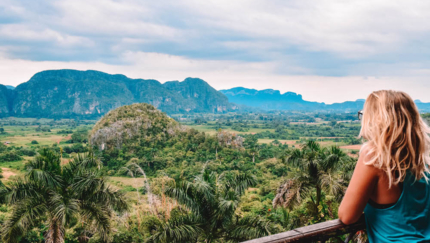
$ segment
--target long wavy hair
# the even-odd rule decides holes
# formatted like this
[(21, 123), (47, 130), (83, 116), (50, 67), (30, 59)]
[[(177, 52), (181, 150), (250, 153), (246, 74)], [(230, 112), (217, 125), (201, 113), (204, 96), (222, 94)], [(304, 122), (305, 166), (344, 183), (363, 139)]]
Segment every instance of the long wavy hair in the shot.
[(403, 181), (408, 170), (414, 175), (417, 180), (425, 177), (428, 181), (428, 176), (430, 160), (429, 154), (430, 144), (430, 139), (428, 135), (430, 132), (428, 125), (424, 122), (420, 115), (417, 107), (409, 95), (403, 92), (388, 90), (382, 90), (371, 93), (366, 100), (364, 105), (361, 130), (359, 136), (367, 140), (363, 145), (361, 151), (367, 151), (368, 159), (365, 164), (374, 166), (384, 171), (388, 177), (390, 187)]

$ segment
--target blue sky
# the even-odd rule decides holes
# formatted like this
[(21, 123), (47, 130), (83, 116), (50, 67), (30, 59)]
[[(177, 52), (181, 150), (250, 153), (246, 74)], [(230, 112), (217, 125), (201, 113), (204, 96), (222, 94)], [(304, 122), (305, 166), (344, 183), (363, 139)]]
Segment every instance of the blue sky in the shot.
[(410, 1), (366, 0), (354, 1), (320, 0), (316, 1), (300, 0), (281, 1), (275, 0), (179, 0), (148, 1), (144, 0), (42, 0), (36, 1), (0, 0), (0, 83), (14, 85), (27, 81), (36, 72), (48, 69), (70, 68), (83, 70), (92, 69), (113, 73), (121, 73), (133, 78), (152, 78), (163, 82), (171, 80), (182, 80), (187, 77), (200, 77), (219, 90), (239, 86), (260, 89), (270, 88), (301, 93), (304, 99), (329, 103), (364, 98), (375, 89), (392, 89), (403, 90), (411, 94), (413, 98), (429, 102), (430, 83), (428, 79), (430, 72), (430, 1)]

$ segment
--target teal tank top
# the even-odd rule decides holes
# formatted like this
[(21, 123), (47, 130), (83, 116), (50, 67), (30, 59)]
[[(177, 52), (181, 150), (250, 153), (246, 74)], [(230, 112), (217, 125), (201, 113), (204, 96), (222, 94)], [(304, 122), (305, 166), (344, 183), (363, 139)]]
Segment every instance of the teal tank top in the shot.
[(383, 209), (378, 209), (367, 203), (364, 211), (365, 215), (367, 232), (370, 243), (380, 243), (405, 242), (409, 243), (424, 242), (430, 242), (430, 180), (429, 185), (423, 177), (418, 182), (410, 172), (407, 172), (403, 185), (403, 190), (397, 202), (391, 207)]

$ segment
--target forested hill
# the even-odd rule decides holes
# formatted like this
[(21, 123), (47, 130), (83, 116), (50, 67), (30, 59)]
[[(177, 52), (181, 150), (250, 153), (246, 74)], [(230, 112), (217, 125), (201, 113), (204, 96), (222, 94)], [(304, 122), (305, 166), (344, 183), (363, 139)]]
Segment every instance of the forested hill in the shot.
[(5, 117), (10, 115), (9, 111), (11, 108), (11, 102), (13, 94), (13, 91), (7, 87), (3, 85), (0, 84), (0, 118)]
[[(239, 87), (219, 91), (227, 96), (230, 102), (240, 105), (244, 105), (265, 110), (291, 110), (300, 111), (338, 111), (353, 112), (362, 109), (365, 101), (364, 99), (359, 99), (355, 101), (348, 101), (340, 103), (328, 104), (303, 100), (302, 95), (292, 92), (288, 92), (281, 94), (279, 90), (268, 89), (264, 90), (258, 90)], [(423, 103), (418, 100), (414, 101), (422, 112), (430, 112), (430, 103)]]
[(113, 75), (97, 71), (57, 70), (38, 72), (27, 82), (21, 84), (12, 90), (0, 85), (0, 116), (6, 116), (10, 115), (24, 117), (70, 118), (74, 117), (85, 118), (97, 118), (117, 107), (134, 103), (148, 103), (167, 113), (212, 112), (224, 112), (233, 110), (234, 106), (230, 104), (226, 96), (217, 91), (201, 79), (193, 78), (188, 78), (181, 82), (175, 81), (162, 84), (156, 80), (130, 79), (123, 75)]

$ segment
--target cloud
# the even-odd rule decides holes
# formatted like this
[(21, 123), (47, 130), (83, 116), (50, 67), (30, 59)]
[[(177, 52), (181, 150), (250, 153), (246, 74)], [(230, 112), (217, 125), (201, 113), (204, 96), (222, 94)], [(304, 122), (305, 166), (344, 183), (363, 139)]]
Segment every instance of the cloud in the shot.
[[(430, 38), (430, 2), (415, 0), (404, 1), (368, 0), (335, 1), (331, 0), (293, 0), (289, 1), (275, 0), (209, 0), (205, 1), (187, 0), (176, 1), (122, 0), (60, 0), (56, 1), (4, 0), (0, 2), (0, 83), (16, 84), (27, 80), (36, 72), (46, 69), (69, 68), (102, 70), (111, 73), (122, 73), (135, 78), (154, 78), (164, 81), (184, 78), (190, 76), (201, 77), (217, 88), (228, 88), (239, 85), (257, 88), (275, 88), (285, 91), (295, 91), (301, 93), (310, 100), (333, 102), (348, 99), (362, 98), (373, 89), (387, 88), (406, 89), (425, 100), (423, 88), (427, 87), (424, 81), (429, 74)], [(324, 91), (327, 87), (337, 91), (336, 96)]]
[[(20, 25), (4, 24), (7, 29), (21, 29), (24, 24), (27, 30), (41, 28), (62, 37), (90, 39), (106, 51), (113, 47), (124, 50), (128, 40), (133, 39), (141, 45), (133, 46), (143, 51), (151, 50), (160, 52), (164, 50), (153, 50), (161, 43), (168, 43), (174, 46), (176, 51), (188, 57), (194, 57), (196, 51), (212, 53), (221, 46), (231, 52), (243, 52), (242, 56), (261, 55), (262, 51), (266, 53), (283, 53), (288, 56), (290, 48), (300, 49), (303, 55), (321, 52), (327, 52), (341, 59), (359, 59), (396, 52), (400, 53), (413, 41), (427, 38), (430, 30), (430, 2), (414, 0), (409, 1), (367, 0), (338, 1), (324, 0), (318, 1), (304, 0), (284, 1), (244, 0), (228, 1), (230, 0), (204, 1), (185, 0), (181, 1), (166, 0), (162, 2), (130, 0), (112, 1), (63, 0), (61, 1), (41, 1), (44, 7), (34, 8), (28, 2), (9, 1), (2, 8), (12, 12), (12, 17), (20, 18)], [(165, 47), (164, 53), (172, 54), (180, 54)], [(35, 41), (45, 36), (45, 32), (40, 32)], [(428, 47), (426, 43), (420, 45)]]
[(77, 36), (73, 36), (55, 31), (51, 29), (46, 29), (28, 28), (30, 27), (25, 25), (19, 24), (9, 24), (7, 25), (0, 26), (0, 37), (4, 40), (2, 41), (8, 40), (20, 42), (27, 41), (36, 42), (46, 42), (57, 45), (61, 47), (67, 47), (72, 46), (76, 47), (87, 46), (93, 46), (94, 42), (90, 39), (85, 37)]
[[(403, 90), (407, 92), (415, 99), (420, 99), (425, 102), (430, 102), (428, 95), (430, 84), (425, 77), (420, 76), (394, 77), (396, 76), (373, 77), (352, 76), (344, 77), (328, 77), (308, 75), (282, 75), (274, 74), (273, 70), (278, 68), (275, 63), (267, 62), (255, 62), (208, 60), (192, 59), (159, 53), (128, 52), (120, 56), (125, 65), (108, 64), (100, 62), (70, 62), (48, 61), (34, 61), (15, 59), (0, 56), (0, 70), (1, 76), (0, 83), (14, 86), (30, 79), (34, 73), (48, 69), (59, 69), (98, 70), (113, 74), (124, 74), (131, 78), (155, 79), (162, 82), (174, 80), (182, 80), (188, 77), (198, 77), (203, 79), (216, 89), (226, 89), (238, 86), (260, 89), (278, 89), (283, 92), (292, 91), (302, 94), (305, 100), (309, 100), (330, 103), (364, 98), (372, 91), (382, 89), (388, 89)], [(422, 70), (430, 74), (430, 69)]]

